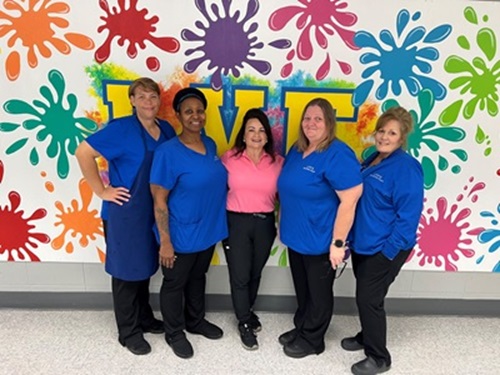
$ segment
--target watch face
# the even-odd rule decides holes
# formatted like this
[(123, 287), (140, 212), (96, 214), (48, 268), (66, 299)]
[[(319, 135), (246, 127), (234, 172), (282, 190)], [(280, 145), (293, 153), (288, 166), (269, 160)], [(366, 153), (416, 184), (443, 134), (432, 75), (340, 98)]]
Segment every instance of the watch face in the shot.
[(339, 239), (338, 239), (334, 241), (334, 245), (335, 247), (339, 247), (339, 248), (344, 246), (344, 241)]

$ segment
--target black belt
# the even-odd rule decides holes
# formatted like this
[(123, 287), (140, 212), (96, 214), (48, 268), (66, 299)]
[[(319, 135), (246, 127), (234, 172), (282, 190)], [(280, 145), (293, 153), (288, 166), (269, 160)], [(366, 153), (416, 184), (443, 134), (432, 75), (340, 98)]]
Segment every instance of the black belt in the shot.
[(257, 217), (261, 219), (264, 219), (270, 217), (274, 217), (274, 211), (272, 212), (265, 212), (249, 213), (230, 211), (228, 210), (227, 213), (235, 215), (246, 216), (250, 216)]

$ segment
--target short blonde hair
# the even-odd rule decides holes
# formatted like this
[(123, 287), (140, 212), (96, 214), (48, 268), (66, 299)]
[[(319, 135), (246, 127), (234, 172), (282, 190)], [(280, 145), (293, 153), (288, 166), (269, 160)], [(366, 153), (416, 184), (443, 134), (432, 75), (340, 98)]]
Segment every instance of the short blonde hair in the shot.
[(406, 150), (408, 135), (413, 131), (413, 118), (409, 112), (404, 108), (400, 106), (395, 106), (397, 107), (392, 107), (385, 111), (378, 119), (376, 124), (375, 133), (385, 126), (389, 121), (394, 120), (398, 122), (400, 126), (401, 135), (402, 141), (402, 145)]
[(302, 123), (304, 119), (307, 109), (312, 106), (318, 106), (322, 110), (325, 122), (326, 127), (327, 137), (322, 141), (320, 143), (316, 149), (318, 151), (322, 151), (328, 148), (333, 141), (336, 137), (336, 111), (332, 106), (330, 102), (323, 98), (314, 98), (306, 105), (302, 113), (298, 139), (296, 143), (296, 146), (299, 151), (302, 152), (306, 151), (310, 143), (305, 134), (302, 127)]
[(142, 77), (133, 81), (131, 85), (129, 86), (128, 93), (129, 97), (133, 96), (135, 94), (135, 90), (140, 87), (144, 89), (146, 91), (151, 91), (156, 92), (159, 96), (161, 95), (161, 91), (159, 86), (155, 81), (150, 78), (146, 77)]

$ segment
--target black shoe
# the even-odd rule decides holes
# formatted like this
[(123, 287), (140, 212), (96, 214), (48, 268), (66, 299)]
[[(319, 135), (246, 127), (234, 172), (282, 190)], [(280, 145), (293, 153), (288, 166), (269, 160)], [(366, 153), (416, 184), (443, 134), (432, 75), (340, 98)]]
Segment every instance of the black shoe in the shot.
[(153, 321), (146, 325), (143, 325), (142, 328), (143, 332), (146, 333), (160, 334), (165, 332), (164, 328), (164, 324), (163, 321), (157, 319), (153, 319)]
[(390, 369), (390, 365), (387, 366), (384, 361), (380, 366), (372, 357), (368, 357), (363, 360), (356, 363), (351, 367), (351, 370), (354, 375), (373, 375), (385, 372)]
[(324, 348), (319, 351), (316, 350), (307, 342), (303, 339), (299, 338), (285, 345), (283, 348), (286, 355), (293, 358), (302, 358), (314, 354), (319, 354), (323, 352)]
[(184, 333), (171, 337), (166, 336), (166, 340), (167, 344), (171, 347), (175, 355), (181, 358), (186, 359), (191, 358), (194, 354), (192, 346), (186, 337)]
[(291, 330), (284, 333), (279, 336), (278, 340), (281, 345), (286, 345), (294, 341), (297, 336), (297, 331), (295, 328)]
[(124, 342), (119, 342), (124, 346), (131, 352), (136, 355), (143, 355), (147, 354), (151, 352), (151, 346), (144, 338), (141, 337), (137, 338), (131, 339)]
[(242, 345), (245, 349), (250, 350), (254, 350), (258, 349), (258, 343), (253, 328), (247, 323), (243, 324), (240, 324), (238, 327), (240, 334)]
[(364, 349), (364, 345), (358, 342), (356, 338), (357, 337), (349, 337), (341, 340), (341, 346), (344, 350), (349, 351), (356, 351)]
[(250, 319), (248, 322), (254, 333), (260, 332), (262, 330), (262, 326), (259, 320), (259, 318), (252, 310)]
[(218, 339), (222, 337), (223, 333), (222, 329), (204, 319), (195, 327), (190, 329), (185, 329), (190, 333), (195, 334), (199, 334), (209, 339)]

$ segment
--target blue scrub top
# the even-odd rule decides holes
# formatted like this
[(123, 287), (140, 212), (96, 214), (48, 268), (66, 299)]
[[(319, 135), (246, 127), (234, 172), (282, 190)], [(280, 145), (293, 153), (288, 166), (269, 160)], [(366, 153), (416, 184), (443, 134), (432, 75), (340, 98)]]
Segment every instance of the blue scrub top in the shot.
[(297, 252), (307, 255), (320, 255), (328, 252), (332, 238), (332, 232), (338, 206), (340, 202), (335, 190), (342, 191), (356, 186), (362, 183), (359, 163), (354, 153), (344, 142), (335, 139), (326, 150), (320, 152), (316, 151), (306, 157), (293, 146), (286, 157), (282, 171), (278, 180), (278, 187), (281, 211), (280, 220), (280, 238), (283, 243)]
[[(132, 115), (111, 120), (104, 128), (86, 138), (87, 143), (104, 157), (108, 162), (110, 185), (116, 187), (122, 186), (130, 190), (144, 158), (145, 153), (143, 139), (141, 134), (142, 126), (136, 115)], [(167, 140), (175, 137), (176, 133), (170, 124), (166, 121), (157, 119), (161, 130), (160, 139), (156, 141), (145, 131), (146, 144), (149, 150), (154, 150), (158, 145)], [(103, 201), (101, 213), (101, 217), (107, 221), (107, 207), (109, 202)]]
[[(205, 250), (228, 236), (225, 205), (226, 204), (227, 190), (227, 172), (217, 155), (215, 142), (210, 138), (202, 135), (202, 140), (206, 149), (206, 155), (194, 151), (185, 146), (177, 137), (163, 144), (156, 150), (151, 173), (150, 183), (159, 185), (168, 190), (169, 227), (172, 244), (176, 252), (183, 253), (192, 253)], [(158, 230), (155, 225), (155, 232), (159, 240)]]
[(416, 234), (423, 206), (424, 192), (423, 170), (419, 162), (403, 150), (398, 149), (375, 166), (368, 167), (378, 153), (372, 154), (363, 164), (364, 168), (362, 172), (364, 185), (363, 194), (358, 203), (354, 223), (350, 235), (350, 245), (357, 254), (372, 255), (381, 252), (389, 259), (393, 259), (402, 250), (409, 250), (416, 244)]

